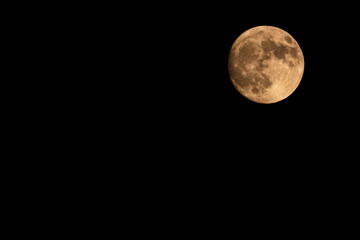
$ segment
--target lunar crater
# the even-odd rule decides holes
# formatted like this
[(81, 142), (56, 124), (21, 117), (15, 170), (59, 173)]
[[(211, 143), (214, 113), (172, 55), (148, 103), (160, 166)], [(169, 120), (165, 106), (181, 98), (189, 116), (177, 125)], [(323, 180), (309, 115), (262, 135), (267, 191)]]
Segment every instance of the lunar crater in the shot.
[(285, 41), (290, 44), (292, 43), (292, 39), (288, 36), (285, 36)]

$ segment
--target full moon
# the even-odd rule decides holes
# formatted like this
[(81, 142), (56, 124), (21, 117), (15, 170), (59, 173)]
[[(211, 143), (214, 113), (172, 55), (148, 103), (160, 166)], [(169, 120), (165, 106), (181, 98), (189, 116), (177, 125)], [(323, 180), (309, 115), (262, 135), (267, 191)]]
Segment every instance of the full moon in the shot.
[(300, 83), (304, 70), (304, 57), (301, 48), (294, 38), (288, 33), (281, 29), (270, 26), (260, 26), (249, 29), (240, 35), (233, 44), (229, 54), (228, 67), (230, 78), (236, 89), (245, 97), (253, 102), (269, 104), (278, 102), (290, 96), (296, 89)]

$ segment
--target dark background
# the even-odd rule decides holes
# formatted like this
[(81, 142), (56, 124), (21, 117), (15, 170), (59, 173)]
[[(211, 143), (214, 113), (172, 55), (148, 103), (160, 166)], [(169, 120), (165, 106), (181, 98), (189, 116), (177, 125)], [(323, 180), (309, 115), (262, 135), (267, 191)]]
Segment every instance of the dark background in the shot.
[[(89, 199), (103, 198), (108, 207), (109, 198), (122, 208), (129, 209), (134, 222), (141, 220), (150, 227), (156, 216), (163, 221), (179, 216), (185, 217), (187, 222), (193, 220), (196, 227), (202, 218), (218, 221), (241, 218), (245, 208), (255, 220), (265, 213), (270, 223), (282, 208), (287, 213), (283, 218), (302, 216), (309, 222), (315, 214), (314, 226), (318, 226), (316, 216), (331, 216), (334, 204), (342, 213), (356, 191), (352, 184), (357, 183), (358, 114), (357, 65), (357, 15), (355, 6), (341, 4), (269, 3), (257, 2), (252, 5), (240, 3), (208, 3), (200, 5), (185, 3), (160, 4), (138, 2), (131, 6), (99, 6), (95, 3), (80, 3), (76, 6), (35, 6), (42, 15), (24, 8), (31, 15), (19, 20), (20, 28), (11, 28), (21, 36), (12, 35), (17, 41), (12, 49), (20, 49), (12, 56), (26, 65), (16, 68), (13, 73), (23, 73), (14, 83), (24, 90), (10, 99), (17, 98), (21, 106), (12, 108), (21, 115), (11, 114), (17, 121), (14, 129), (19, 128), (21, 133), (11, 135), (28, 148), (15, 146), (14, 154), (25, 154), (28, 167), (21, 164), (32, 180), (37, 173), (28, 169), (33, 168), (50, 176), (38, 175), (39, 182), (48, 184), (54, 175), (65, 193), (74, 190), (68, 201), (72, 206), (76, 194), (86, 196), (78, 205), (85, 206)], [(227, 63), (230, 48), (238, 36), (248, 29), (260, 25), (272, 25), (285, 30), (297, 40), (305, 56), (305, 71), (298, 89), (286, 99), (278, 103), (267, 105), (254, 103), (241, 96), (233, 86), (228, 76)], [(29, 157), (43, 158), (47, 161), (27, 161)], [(345, 204), (332, 203), (342, 197)], [(45, 189), (58, 189), (54, 184)], [(66, 180), (69, 187), (63, 187)]]
[[(5, 73), (3, 82), (14, 86), (3, 88), (4, 100), (3, 107), (11, 110), (2, 114), (7, 123), (2, 126), (10, 133), (5, 137), (3, 149), (10, 155), (7, 162), (14, 168), (4, 167), (5, 188), (11, 189), (8, 199), (16, 204), (22, 215), (12, 214), (27, 225), (34, 216), (42, 219), (57, 218), (61, 221), (60, 227), (66, 229), (64, 219), (77, 229), (80, 222), (112, 221), (106, 227), (125, 226), (114, 219), (121, 219), (133, 229), (132, 234), (184, 233), (188, 230), (221, 235), (228, 233), (242, 234), (245, 225), (259, 232), (259, 222), (268, 225), (278, 218), (283, 233), (284, 222), (294, 229), (293, 234), (308, 229), (319, 229), (320, 222), (328, 228), (327, 221), (336, 225), (333, 229), (339, 229), (339, 220), (351, 229), (353, 223), (347, 224), (347, 212), (354, 216), (358, 178), (358, 84), (357, 7), (338, 2), (313, 5), (300, 2), (270, 3), (256, 2), (252, 4), (208, 2), (204, 4), (136, 2), (132, 6), (94, 2), (58, 3), (16, 3), (3, 25), (11, 30), (3, 34), (8, 43), (3, 46), (10, 53), (5, 58), (4, 70), (12, 77), (7, 78)], [(305, 71), (298, 89), (286, 99), (278, 103), (267, 105), (254, 103), (241, 96), (232, 85), (227, 70), (228, 54), (233, 43), (239, 35), (248, 29), (260, 25), (272, 25), (285, 30), (296, 39), (303, 51), (305, 60)], [(36, 209), (36, 213), (28, 214), (23, 210)], [(287, 219), (299, 219), (300, 225)]]

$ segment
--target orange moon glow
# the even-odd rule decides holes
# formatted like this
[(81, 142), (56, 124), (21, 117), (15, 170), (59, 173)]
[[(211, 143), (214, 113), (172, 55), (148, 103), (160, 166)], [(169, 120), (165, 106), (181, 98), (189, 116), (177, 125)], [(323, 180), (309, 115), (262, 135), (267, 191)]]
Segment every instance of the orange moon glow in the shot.
[(304, 69), (304, 57), (301, 48), (293, 37), (288, 33), (281, 29), (270, 26), (259, 26), (250, 29), (241, 34), (236, 40), (232, 46), (229, 56), (228, 65), (229, 74), (232, 82), (235, 87), (243, 96), (252, 101), (259, 103), (273, 103), (281, 101), (291, 95), (299, 85), (303, 75)]

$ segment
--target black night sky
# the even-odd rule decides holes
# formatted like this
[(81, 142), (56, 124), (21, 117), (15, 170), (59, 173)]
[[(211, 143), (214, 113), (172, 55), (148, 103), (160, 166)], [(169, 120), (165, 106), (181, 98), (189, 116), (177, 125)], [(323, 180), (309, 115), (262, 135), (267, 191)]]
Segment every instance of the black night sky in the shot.
[[(77, 154), (68, 153), (64, 159), (71, 163), (65, 168), (73, 170), (76, 161), (81, 160), (75, 171), (81, 182), (75, 186), (77, 193), (87, 185), (91, 192), (104, 200), (115, 199), (117, 204), (128, 198), (130, 205), (121, 205), (119, 209), (129, 209), (132, 217), (150, 227), (156, 225), (155, 231), (169, 229), (166, 224), (180, 227), (173, 234), (184, 231), (193, 220), (193, 228), (212, 222), (225, 222), (226, 227), (221, 236), (230, 228), (242, 231), (241, 219), (262, 231), (264, 231), (242, 214), (245, 209), (258, 221), (264, 215), (272, 222), (282, 208), (288, 216), (279, 216), (286, 221), (302, 214), (306, 217), (304, 224), (313, 219), (316, 228), (319, 221), (311, 215), (322, 207), (329, 216), (338, 203), (328, 204), (334, 195), (345, 196), (334, 192), (335, 187), (341, 190), (356, 193), (346, 182), (355, 182), (356, 161), (358, 157), (358, 104), (357, 45), (358, 38), (357, 27), (357, 6), (324, 5), (290, 1), (284, 4), (258, 1), (247, 5), (240, 1), (234, 4), (217, 1), (209, 1), (203, 4), (187, 3), (134, 2), (134, 8), (105, 6), (104, 11), (85, 11), (91, 17), (81, 17), (76, 26), (70, 21), (74, 31), (64, 38), (81, 59), (69, 54), (61, 63), (67, 66), (72, 61), (71, 68), (77, 69), (81, 65), (85, 66), (76, 73), (64, 76), (66, 89), (59, 100), (67, 99), (69, 107), (63, 107), (69, 117), (64, 119), (58, 114), (59, 124), (50, 127), (56, 129), (69, 125), (59, 145), (59, 153), (64, 148), (79, 149)], [(284, 100), (273, 104), (257, 104), (243, 97), (233, 86), (228, 74), (228, 54), (233, 43), (245, 30), (262, 25), (274, 26), (284, 30), (296, 39), (304, 54), (305, 68), (301, 83), (294, 93)], [(325, 190), (331, 193), (323, 200), (317, 199)], [(74, 101), (66, 95), (71, 90), (79, 101)], [(151, 233), (135, 224), (136, 232)], [(75, 34), (85, 35), (74, 43)], [(101, 192), (107, 192), (120, 197), (108, 197)], [(95, 187), (102, 189), (99, 195), (94, 191)], [(61, 38), (58, 45), (66, 49)], [(59, 179), (67, 179), (66, 174)], [(85, 173), (90, 177), (81, 177)]]
[[(358, 183), (359, 113), (358, 6), (336, 1), (306, 3), (299, 1), (276, 2), (246, 1), (236, 0), (237, 4), (221, 1), (209, 1), (202, 3), (134, 1), (129, 8), (124, 2), (83, 2), (60, 5), (56, 2), (52, 8), (40, 3), (37, 12), (45, 12), (47, 16), (25, 9), (37, 21), (19, 20), (24, 29), (14, 28), (20, 34), (14, 47), (3, 46), (8, 50), (21, 50), (13, 56), (28, 66), (14, 65), (14, 79), (7, 80), (24, 89), (25, 94), (14, 94), (3, 103), (17, 99), (26, 111), (17, 106), (12, 111), (20, 114), (13, 126), (4, 125), (4, 129), (11, 131), (12, 139), (3, 138), (12, 146), (10, 151), (16, 174), (4, 179), (11, 183), (23, 168), (28, 174), (14, 190), (21, 193), (21, 205), (35, 209), (28, 200), (51, 203), (46, 216), (54, 209), (70, 209), (70, 214), (64, 213), (65, 220), (70, 219), (74, 212), (77, 226), (82, 213), (91, 222), (95, 219), (111, 219), (104, 232), (120, 223), (123, 230), (128, 227), (122, 223), (134, 226), (133, 234), (140, 233), (149, 236), (159, 233), (168, 238), (167, 231), (176, 236), (197, 230), (202, 235), (219, 231), (221, 238), (232, 229), (237, 237), (247, 228), (241, 221), (245, 222), (255, 229), (251, 234), (259, 232), (271, 233), (256, 224), (259, 220), (271, 223), (277, 217), (301, 229), (292, 231), (293, 235), (311, 227), (317, 229), (322, 220), (314, 214), (333, 217), (334, 208), (339, 207), (339, 211), (354, 214), (345, 208), (354, 197), (347, 197), (346, 193), (356, 194), (357, 188), (348, 183)], [(301, 83), (294, 93), (284, 100), (273, 104), (258, 104), (243, 97), (233, 86), (228, 74), (228, 57), (232, 44), (245, 30), (262, 25), (275, 26), (287, 32), (296, 39), (304, 54), (305, 68)], [(299, 224), (287, 221), (302, 215), (305, 219)], [(278, 233), (283, 231), (283, 224), (276, 221)], [(33, 178), (50, 185), (33, 184)], [(43, 201), (36, 191), (37, 187), (45, 197)], [(7, 119), (15, 116), (4, 112), (3, 116)], [(100, 213), (108, 213), (109, 217), (96, 217)], [(345, 205), (333, 200), (342, 197)], [(25, 74), (17, 80), (17, 71)], [(278, 209), (283, 209), (286, 214), (280, 216)], [(14, 15), (6, 19), (11, 21), (18, 17)], [(352, 217), (338, 217), (342, 221)], [(19, 153), (25, 156), (15, 160)], [(30, 191), (21, 192), (22, 186)], [(122, 213), (129, 211), (129, 218)], [(323, 199), (318, 197), (327, 191)], [(247, 210), (251, 218), (244, 215)], [(59, 204), (52, 199), (60, 199)]]

